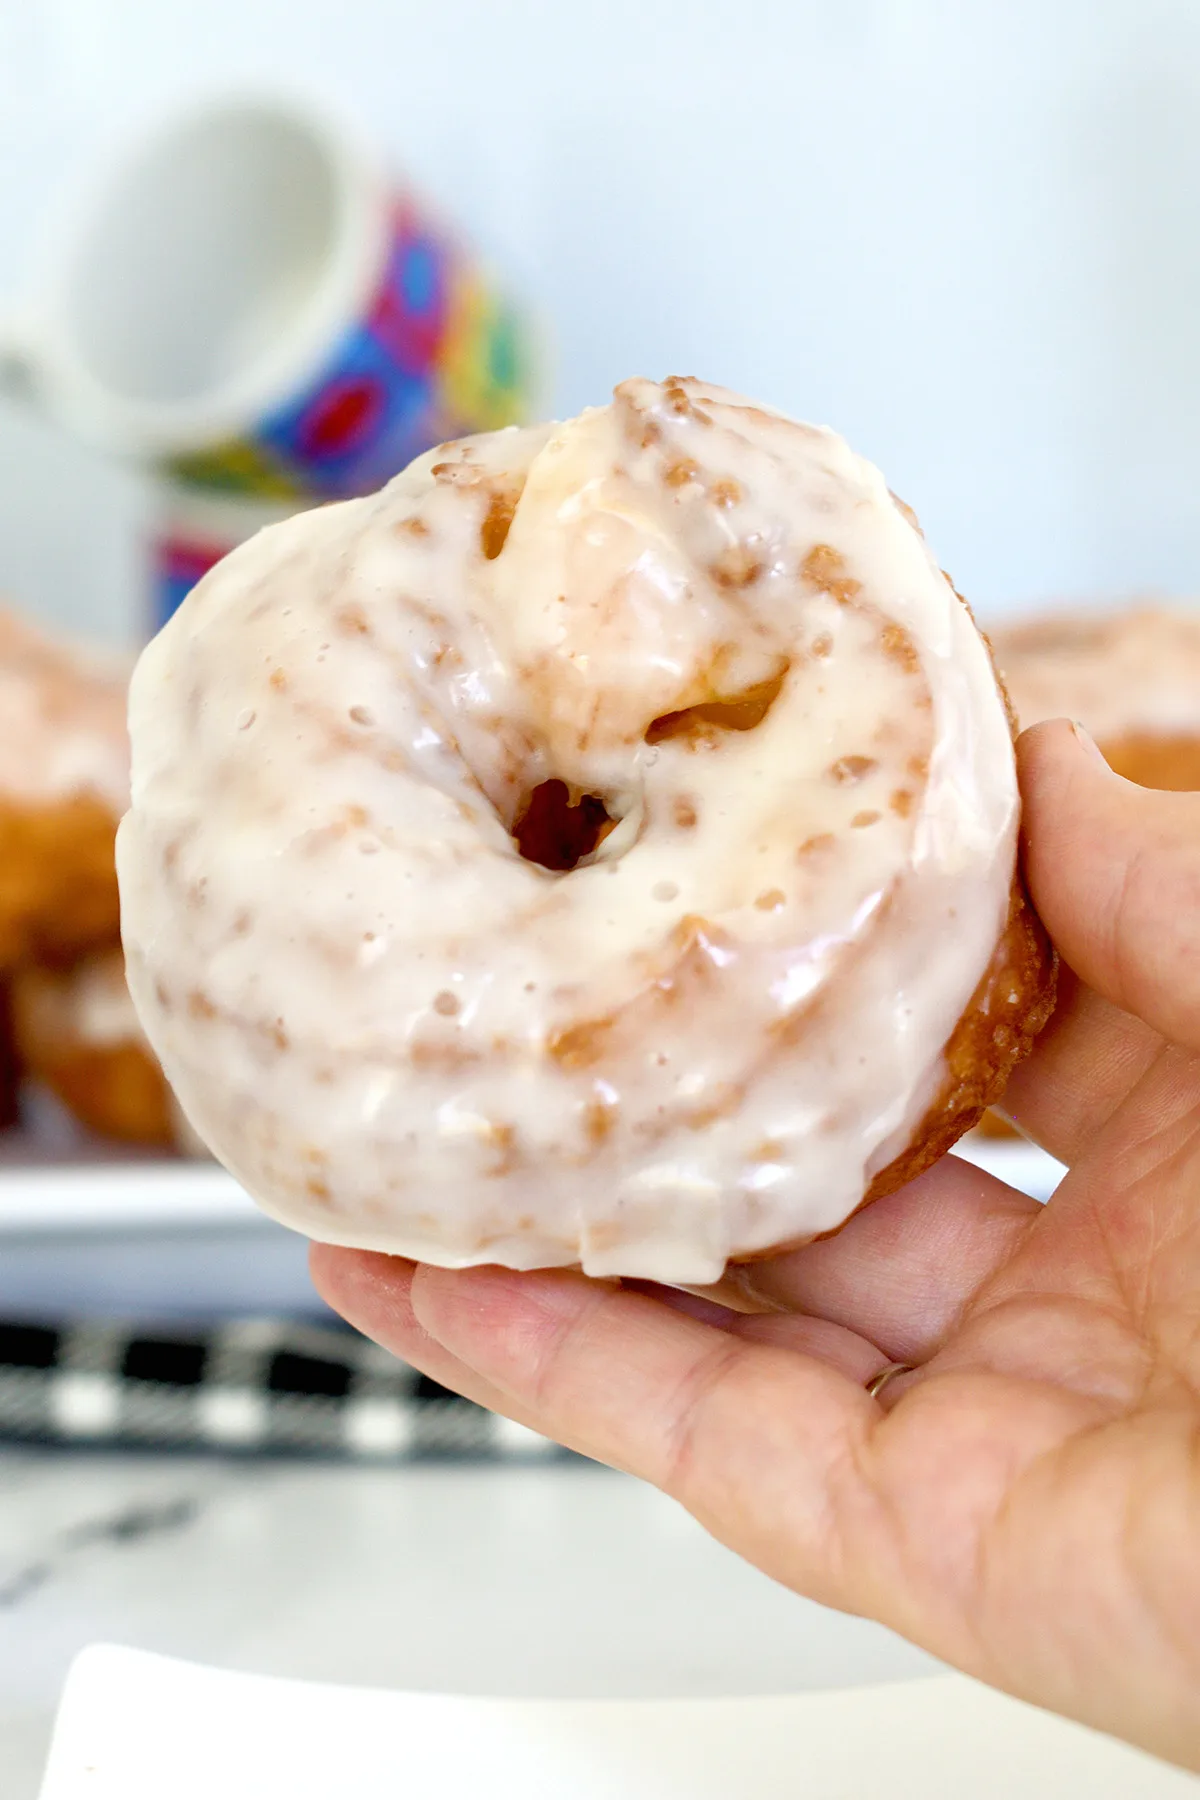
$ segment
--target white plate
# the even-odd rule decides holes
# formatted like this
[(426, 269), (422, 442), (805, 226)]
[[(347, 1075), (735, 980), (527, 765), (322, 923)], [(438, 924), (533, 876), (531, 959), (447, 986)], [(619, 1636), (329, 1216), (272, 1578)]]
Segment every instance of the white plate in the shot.
[[(78, 1140), (71, 1145), (69, 1161), (45, 1137), (24, 1140), (9, 1134), (0, 1161), (0, 1314), (33, 1318), (119, 1316), (207, 1318), (252, 1313), (303, 1314), (322, 1310), (308, 1280), (306, 1241), (263, 1216), (232, 1177), (213, 1163), (121, 1159)], [(1063, 1173), (1061, 1166), (1026, 1144), (973, 1139), (958, 1152), (1040, 1200), (1047, 1199)]]
[(349, 1689), (231, 1673), (99, 1645), (83, 1653), (70, 1672), (40, 1800), (327, 1800), (334, 1795), (378, 1800), (686, 1800), (864, 1800), (873, 1794), (898, 1800), (1053, 1800), (1081, 1793), (1093, 1800), (1195, 1800), (1197, 1781), (1112, 1741), (956, 1677), (786, 1697), (652, 1702), (504, 1700)]
[(32, 1129), (0, 1135), (0, 1316), (42, 1319), (116, 1317), (208, 1319), (248, 1314), (301, 1315), (322, 1310), (308, 1280), (306, 1241), (266, 1218), (218, 1164), (136, 1155), (86, 1137), (51, 1107), (40, 1106)]

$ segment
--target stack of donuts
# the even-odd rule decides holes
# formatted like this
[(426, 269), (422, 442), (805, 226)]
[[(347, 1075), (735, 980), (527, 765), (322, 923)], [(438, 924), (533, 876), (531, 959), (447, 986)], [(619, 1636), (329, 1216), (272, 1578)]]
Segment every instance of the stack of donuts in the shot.
[(126, 668), (103, 666), (73, 647), (50, 639), (11, 613), (0, 611), (0, 1127), (19, 1123), (23, 1098), (35, 1085), (51, 1092), (86, 1130), (128, 1143), (177, 1148), (182, 1137), (174, 1102), (138, 1024), (125, 984), (114, 859), (116, 825), (128, 802), (128, 748), (125, 721)]

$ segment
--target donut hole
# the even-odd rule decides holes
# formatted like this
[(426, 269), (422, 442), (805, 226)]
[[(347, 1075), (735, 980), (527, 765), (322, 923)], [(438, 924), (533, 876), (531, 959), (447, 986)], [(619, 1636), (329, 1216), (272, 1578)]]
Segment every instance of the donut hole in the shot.
[(653, 745), (669, 739), (704, 739), (726, 731), (746, 732), (757, 728), (767, 715), (782, 689), (788, 670), (786, 663), (775, 675), (733, 696), (708, 700), (689, 707), (662, 715), (652, 721), (645, 734), (646, 744)]
[(517, 817), (512, 834), (520, 855), (526, 860), (553, 872), (568, 872), (593, 853), (616, 825), (601, 796), (574, 791), (562, 780), (555, 778), (543, 782), (533, 789)]

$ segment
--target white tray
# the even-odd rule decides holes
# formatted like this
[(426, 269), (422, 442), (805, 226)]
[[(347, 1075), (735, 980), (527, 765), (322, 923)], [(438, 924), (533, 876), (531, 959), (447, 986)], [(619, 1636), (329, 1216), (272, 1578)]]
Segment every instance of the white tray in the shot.
[[(42, 1135), (7, 1134), (0, 1157), (0, 1315), (42, 1318), (63, 1315), (209, 1318), (236, 1315), (321, 1312), (308, 1278), (306, 1241), (264, 1217), (237, 1183), (216, 1164), (126, 1159), (77, 1138), (66, 1145)], [(1028, 1145), (974, 1140), (958, 1152), (1042, 1201), (1049, 1197), (1062, 1174), (1061, 1166)]]
[(752, 1795), (758, 1800), (964, 1800), (1060, 1800), (1075, 1794), (1098, 1800), (1181, 1800), (1198, 1792), (1195, 1779), (1116, 1743), (956, 1676), (785, 1697), (628, 1702), (506, 1700), (340, 1688), (225, 1672), (101, 1645), (84, 1652), (73, 1667), (60, 1711), (41, 1800), (329, 1800), (334, 1795), (366, 1800), (427, 1796), (450, 1800), (720, 1800)]

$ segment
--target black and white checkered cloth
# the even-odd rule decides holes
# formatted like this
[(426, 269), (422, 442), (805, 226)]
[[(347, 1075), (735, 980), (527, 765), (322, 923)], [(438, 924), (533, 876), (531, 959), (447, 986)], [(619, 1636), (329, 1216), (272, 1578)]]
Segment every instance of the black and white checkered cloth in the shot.
[(57, 1328), (38, 1323), (0, 1322), (0, 1439), (149, 1448), (179, 1448), (259, 1454), (290, 1453), (385, 1461), (410, 1461), (436, 1457), (548, 1459), (568, 1455), (552, 1443), (449, 1392), (349, 1329), (260, 1321), (238, 1321), (191, 1333), (144, 1329), (118, 1322), (78, 1324)]

